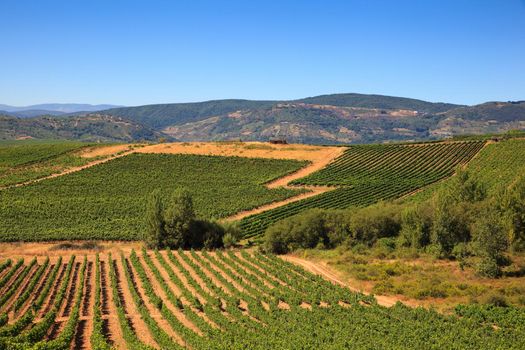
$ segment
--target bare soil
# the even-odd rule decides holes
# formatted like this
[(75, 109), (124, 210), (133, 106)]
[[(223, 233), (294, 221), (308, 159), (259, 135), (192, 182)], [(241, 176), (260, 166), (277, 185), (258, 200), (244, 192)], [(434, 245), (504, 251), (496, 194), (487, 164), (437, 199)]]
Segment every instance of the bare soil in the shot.
[[(306, 270), (310, 272), (321, 276), (334, 283), (342, 285), (348, 287), (351, 291), (355, 292), (359, 292), (364, 294), (368, 294), (367, 293), (351, 286), (347, 283), (343, 282), (340, 276), (336, 272), (332, 270), (324, 264), (314, 262), (291, 255), (286, 255), (281, 257), (285, 260), (301, 266)], [(398, 298), (390, 296), (375, 296), (379, 305), (390, 307), (394, 305), (398, 301), (406, 303), (406, 300), (402, 300)]]

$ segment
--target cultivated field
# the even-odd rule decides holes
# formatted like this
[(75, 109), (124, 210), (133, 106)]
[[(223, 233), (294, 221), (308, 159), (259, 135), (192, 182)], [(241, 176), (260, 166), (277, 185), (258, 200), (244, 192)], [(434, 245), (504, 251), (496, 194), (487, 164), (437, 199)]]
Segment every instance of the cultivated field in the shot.
[(176, 188), (185, 188), (192, 193), (197, 215), (208, 218), (221, 218), (268, 203), (281, 200), (302, 192), (301, 189), (274, 188), (270, 190), (263, 184), (304, 167), (304, 162), (290, 160), (192, 155), (150, 154), (137, 153), (118, 158), (77, 172), (28, 185), (0, 191), (0, 237), (5, 241), (37, 241), (71, 239), (87, 239), (140, 240), (144, 224), (145, 204), (150, 193), (159, 188), (167, 199)]
[(446, 316), (423, 309), (413, 309), (399, 305), (388, 309), (378, 305), (373, 298), (359, 294), (329, 282), (279, 258), (246, 251), (206, 252), (182, 251), (138, 251), (126, 249), (120, 252), (103, 252), (97, 255), (54, 255), (20, 260), (14, 255), (11, 260), (2, 259), (0, 263), (0, 347), (4, 349), (36, 348), (41, 349), (105, 349), (111, 346), (121, 349), (177, 348), (208, 349), (318, 349), (330, 344), (330, 348), (376, 349), (415, 348), (436, 349), (451, 348), (474, 349), (520, 349), (525, 346), (524, 313), (512, 309), (510, 314), (495, 313), (477, 306), (457, 308), (455, 315)]
[(294, 180), (292, 184), (298, 185), (333, 186), (334, 190), (254, 215), (243, 218), (241, 225), (246, 237), (253, 237), (263, 234), (267, 227), (278, 220), (295, 215), (305, 210), (314, 208), (331, 209), (344, 209), (356, 206), (367, 206), (382, 200), (391, 200), (402, 196), (447, 177), (453, 174), (457, 166), (464, 165), (478, 153), (484, 145), (485, 141), (475, 141), (471, 142), (458, 142), (408, 145), (384, 145), (352, 146), (347, 148), (341, 156), (337, 158), (326, 167), (303, 178)]
[[(175, 188), (184, 187), (190, 190), (194, 198), (197, 214), (202, 217), (239, 221), (246, 237), (259, 236), (271, 223), (310, 208), (346, 208), (352, 206), (365, 206), (381, 200), (394, 199), (452, 174), (457, 164), (464, 164), (478, 152), (484, 142), (460, 142), (410, 145), (384, 145), (341, 147), (330, 147), (299, 145), (273, 145), (261, 143), (180, 143), (143, 146), (123, 145), (93, 147), (80, 143), (24, 144), (2, 150), (9, 155), (3, 162), (5, 178), (26, 185), (4, 188), (0, 193), (0, 237), (2, 241), (26, 240), (35, 241), (69, 239), (138, 239), (143, 228), (141, 220), (146, 197), (154, 189), (161, 189), (166, 196)], [(66, 166), (59, 162), (63, 154), (76, 161)], [(48, 163), (53, 164), (53, 169), (45, 168)], [(37, 152), (32, 150), (36, 147), (43, 147)], [(37, 178), (39, 183), (30, 183)]]
[[(451, 176), (456, 168), (468, 164), (490, 187), (509, 182), (523, 169), (523, 139), (485, 145), (485, 142), (453, 142), (424, 144), (333, 147), (247, 143), (184, 143), (134, 146), (130, 145), (93, 146), (67, 145), (46, 148), (38, 152), (7, 151), (2, 171), (16, 173), (18, 179), (0, 191), (0, 241), (25, 241), (25, 243), (0, 243), (0, 349), (176, 349), (180, 348), (201, 349), (405, 349), (525, 349), (525, 313), (520, 309), (478, 305), (460, 306), (443, 314), (431, 310), (395, 304), (396, 298), (367, 296), (349, 288), (327, 269), (295, 256), (283, 258), (262, 254), (256, 249), (205, 251), (168, 251), (143, 250), (139, 241), (144, 223), (145, 200), (153, 190), (160, 189), (166, 198), (174, 188), (185, 187), (191, 192), (199, 217), (240, 220), (246, 237), (258, 236), (273, 222), (311, 208), (347, 208), (405, 196)], [(62, 158), (60, 150), (80, 161), (36, 175), (34, 169)], [(30, 242), (26, 241), (60, 241), (73, 239), (99, 239), (107, 242)], [(415, 196), (423, 199), (427, 194), (423, 191)]]

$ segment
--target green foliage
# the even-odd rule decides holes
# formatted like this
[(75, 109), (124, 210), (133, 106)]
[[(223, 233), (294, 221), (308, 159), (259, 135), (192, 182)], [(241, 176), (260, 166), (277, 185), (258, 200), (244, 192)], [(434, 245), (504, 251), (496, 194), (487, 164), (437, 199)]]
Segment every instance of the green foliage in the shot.
[(180, 189), (174, 191), (164, 212), (164, 229), (165, 233), (164, 242), (161, 242), (160, 247), (169, 247), (174, 248), (185, 247), (186, 245), (193, 246), (191, 243), (197, 237), (192, 237), (192, 233), (197, 234), (204, 228), (196, 228), (192, 231), (195, 220), (195, 213), (191, 196), (186, 190)]
[(326, 245), (329, 243), (326, 230), (324, 225), (325, 219), (323, 211), (314, 209), (298, 215), (287, 220), (280, 221), (269, 227), (265, 235), (265, 241), (264, 248), (268, 251), (277, 254), (283, 254), (298, 248), (313, 248), (320, 244)]
[(491, 210), (485, 209), (474, 223), (472, 228), (473, 244), (476, 254), (482, 258), (476, 267), (478, 273), (482, 276), (491, 278), (495, 278), (501, 276), (501, 270), (500, 265), (504, 264), (507, 260), (503, 258), (503, 253), (507, 250), (509, 243), (500, 217), (498, 213)]
[(439, 247), (441, 255), (448, 257), (456, 244), (467, 242), (470, 237), (468, 226), (469, 220), (468, 216), (464, 213), (464, 207), (465, 203), (458, 204), (453, 201), (451, 196), (439, 194), (433, 199), (433, 208), (434, 210), (430, 238), (431, 243)]
[(525, 176), (519, 176), (510, 187), (507, 187), (498, 193), (496, 201), (504, 229), (507, 233), (507, 240), (512, 250), (521, 250), (525, 249)]
[[(152, 348), (141, 341), (142, 337), (129, 321), (125, 313), (136, 309), (156, 345), (163, 349), (283, 349), (287, 348), (318, 349), (329, 347), (336, 349), (420, 349), (428, 347), (428, 339), (432, 339), (432, 348), (439, 349), (522, 349), (525, 344), (523, 324), (525, 315), (522, 309), (507, 306), (506, 298), (498, 293), (476, 305), (459, 305), (453, 314), (444, 315), (425, 308), (411, 308), (400, 304), (387, 308), (378, 305), (373, 297), (354, 292), (274, 256), (245, 251), (232, 251), (211, 253), (179, 250), (162, 252), (142, 250), (142, 255), (133, 251), (128, 255), (120, 255), (118, 263), (109, 255), (105, 260), (109, 269), (110, 282), (107, 286), (112, 294), (116, 312), (115, 320), (121, 329), (125, 348), (143, 350)], [(71, 313), (53, 340), (43, 340), (56, 320), (57, 310), (61, 310), (71, 278), (78, 277), (72, 271), (74, 259), (70, 259), (66, 273), (62, 276), (54, 276), (51, 282), (60, 286), (51, 310), (39, 321), (27, 326), (21, 333), (0, 337), (0, 349), (69, 349), (79, 326), (79, 312), (85, 296), (82, 286), (86, 276), (86, 258), (79, 271), (76, 291), (71, 300)], [(395, 290), (404, 286), (394, 282), (394, 277), (417, 273), (419, 267), (406, 264), (385, 262), (380, 264), (356, 264), (369, 279), (380, 281), (376, 290)], [(100, 273), (98, 256), (95, 262), (94, 314), (91, 345), (95, 349), (109, 349), (107, 340), (102, 333)], [(429, 279), (422, 281), (415, 290), (420, 298), (437, 297), (456, 292), (455, 287)], [(394, 240), (384, 237), (377, 242), (378, 246), (391, 247)]]
[(160, 190), (163, 201), (167, 200), (173, 188), (186, 188), (192, 194), (196, 216), (205, 219), (220, 218), (275, 201), (284, 199), (303, 191), (282, 188), (268, 189), (262, 184), (305, 166), (302, 161), (185, 155), (147, 154), (133, 154), (77, 172), (26, 186), (0, 191), (0, 241), (29, 241), (75, 239), (134, 240), (141, 239), (146, 227), (145, 217), (148, 197), (155, 190)]
[(160, 198), (160, 193), (156, 191), (152, 195), (149, 202), (146, 218), (147, 224), (147, 228), (143, 239), (147, 247), (159, 249), (162, 248), (202, 248), (211, 249), (218, 248), (223, 246), (223, 237), (225, 234), (225, 229), (218, 222), (203, 220), (197, 220), (195, 214), (193, 207), (193, 201), (190, 193), (182, 188), (174, 191), (167, 205), (163, 205)]
[(64, 141), (51, 141), (31, 142), (17, 141), (0, 145), (0, 187), (2, 187), (33, 180), (50, 175), (68, 167), (82, 165), (91, 160), (79, 156), (76, 152), (83, 148), (93, 145), (87, 143)]
[(165, 236), (165, 226), (163, 214), (163, 208), (161, 194), (159, 190), (154, 190), (150, 196), (147, 207), (146, 212), (146, 228), (144, 231), (143, 240), (148, 248), (160, 247), (164, 244), (163, 239)]
[(349, 229), (351, 233), (351, 240), (364, 243), (370, 246), (382, 237), (393, 237), (398, 235), (400, 228), (399, 208), (394, 205), (387, 205), (380, 203), (380, 204), (357, 210), (352, 214), (349, 226)]
[(397, 214), (399, 209), (394, 205), (379, 204), (371, 207), (344, 211), (332, 211), (313, 209), (287, 219), (280, 221), (269, 227), (265, 234), (264, 239), (263, 250), (277, 254), (283, 254), (301, 248), (312, 248), (316, 247), (331, 248), (344, 242), (351, 244), (363, 243), (370, 246), (380, 239), (386, 237), (393, 237), (398, 234), (400, 227), (400, 220)]
[(412, 145), (370, 145), (352, 146), (340, 157), (325, 168), (293, 183), (309, 185), (338, 186), (335, 190), (331, 191), (244, 218), (241, 222), (241, 227), (246, 237), (251, 237), (264, 233), (267, 227), (279, 220), (295, 215), (303, 211), (314, 208), (327, 209), (343, 209), (368, 206), (382, 200), (384, 201), (394, 199), (453, 174), (458, 165), (466, 163), (483, 147), (484, 142), (461, 142)]
[(224, 230), (223, 243), (224, 247), (226, 248), (230, 248), (234, 246), (238, 243), (242, 236), (242, 232), (238, 224), (238, 222), (227, 222), (222, 224)]
[(430, 206), (420, 205), (410, 206), (403, 208), (401, 215), (401, 228), (399, 234), (399, 239), (400, 245), (418, 249), (430, 243), (430, 232), (432, 224), (432, 215)]

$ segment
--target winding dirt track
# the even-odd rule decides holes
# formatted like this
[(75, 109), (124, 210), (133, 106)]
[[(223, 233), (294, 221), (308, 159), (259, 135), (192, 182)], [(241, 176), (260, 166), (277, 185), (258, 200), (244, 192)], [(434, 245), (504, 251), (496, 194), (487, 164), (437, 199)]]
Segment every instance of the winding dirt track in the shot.
[(248, 216), (278, 207), (293, 202), (308, 198), (334, 189), (333, 187), (321, 186), (288, 186), (289, 182), (306, 176), (323, 168), (344, 152), (345, 147), (316, 146), (298, 144), (276, 145), (260, 142), (193, 142), (189, 143), (178, 143), (156, 144), (135, 149), (134, 145), (123, 145), (100, 147), (81, 154), (82, 157), (106, 157), (88, 163), (82, 166), (69, 168), (61, 172), (37, 179), (10, 186), (0, 187), (0, 190), (10, 188), (24, 186), (73, 173), (135, 153), (191, 154), (198, 155), (231, 156), (254, 158), (289, 159), (309, 161), (308, 165), (295, 172), (265, 184), (268, 189), (283, 187), (291, 189), (306, 189), (307, 192), (279, 201), (271, 203), (249, 210), (243, 211), (223, 219), (223, 221), (236, 221)]
[(119, 148), (117, 153), (108, 153), (115, 151), (114, 146), (109, 146), (106, 153), (104, 153), (105, 147), (103, 147), (96, 152), (86, 153), (89, 157), (102, 156), (107, 156), (106, 158), (100, 159), (93, 161), (81, 166), (68, 168), (60, 172), (51, 175), (36, 179), (8, 186), (0, 187), (0, 190), (25, 186), (35, 183), (69, 174), (83, 170), (99, 164), (105, 163), (114, 159), (119, 158), (125, 156), (134, 152), (130, 145), (126, 145), (126, 151)]
[[(332, 282), (346, 287), (350, 289), (351, 291), (365, 294), (369, 294), (368, 293), (353, 287), (347, 283), (341, 280), (339, 276), (325, 265), (323, 264), (314, 262), (294, 256), (290, 255), (280, 256), (285, 260), (291, 262), (302, 267), (306, 270), (312, 273), (319, 275)], [(376, 296), (375, 297), (379, 305), (387, 307), (391, 307), (398, 302), (405, 302), (400, 299), (390, 296)]]

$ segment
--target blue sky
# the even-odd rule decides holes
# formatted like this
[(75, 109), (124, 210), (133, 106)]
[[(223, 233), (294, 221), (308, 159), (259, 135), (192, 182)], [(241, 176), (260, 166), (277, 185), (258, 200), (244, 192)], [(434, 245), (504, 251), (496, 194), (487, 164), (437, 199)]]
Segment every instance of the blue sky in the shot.
[(19, 105), (50, 102), (110, 103), (128, 105), (171, 102), (184, 102), (226, 98), (271, 99), (289, 99), (338, 92), (376, 93), (438, 101), (472, 104), (492, 100), (525, 100), (525, 0), (457, 0), (263, 1), (201, 1), (197, 0), (151, 1), (90, 1), (2, 0), (0, 4), (0, 103)]

